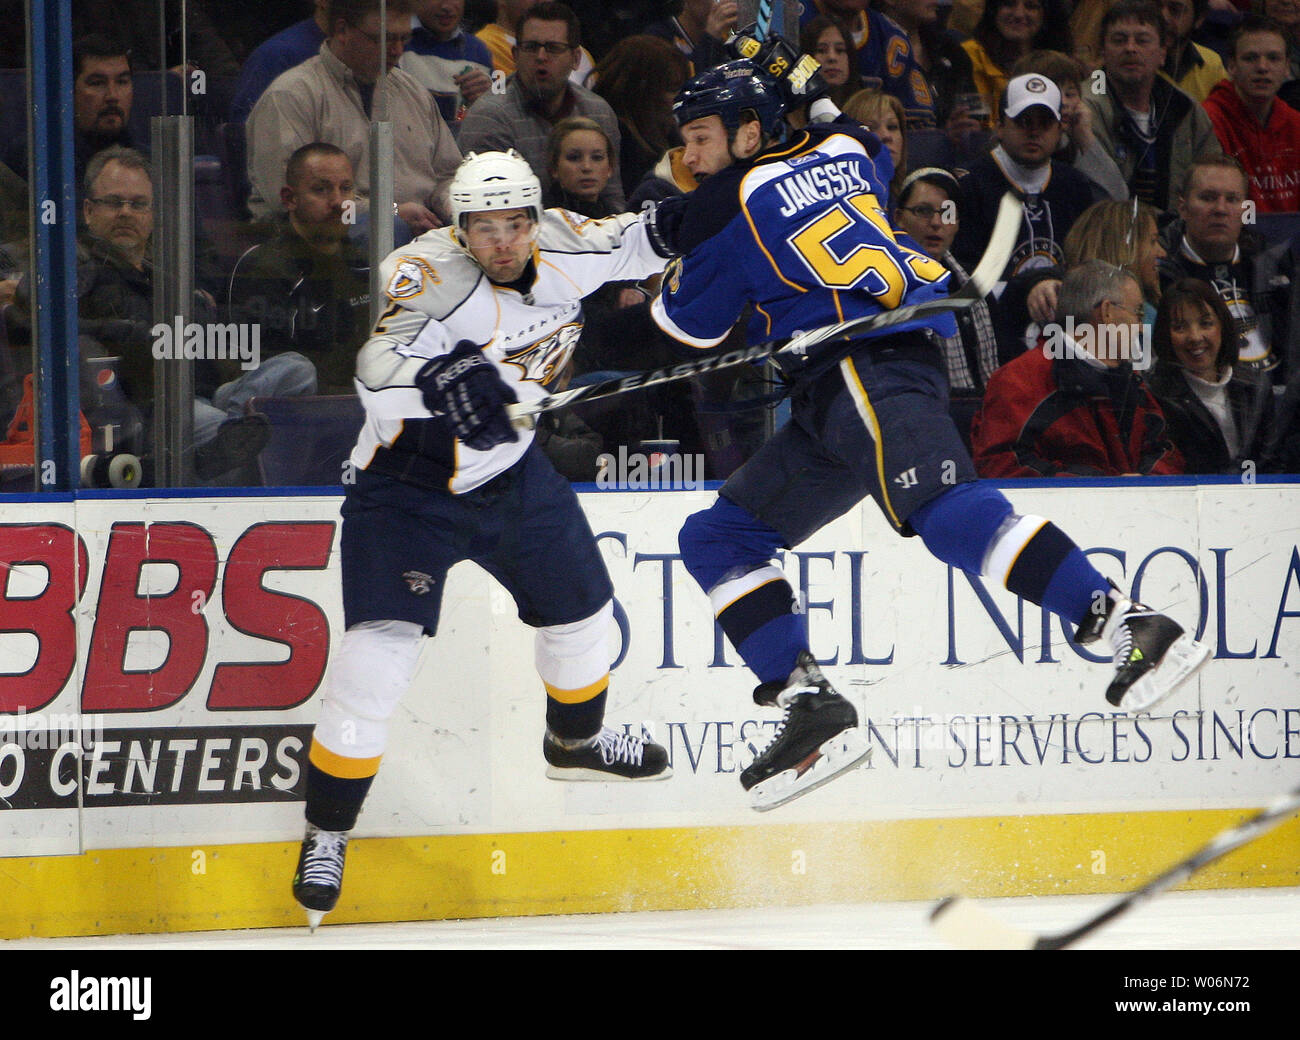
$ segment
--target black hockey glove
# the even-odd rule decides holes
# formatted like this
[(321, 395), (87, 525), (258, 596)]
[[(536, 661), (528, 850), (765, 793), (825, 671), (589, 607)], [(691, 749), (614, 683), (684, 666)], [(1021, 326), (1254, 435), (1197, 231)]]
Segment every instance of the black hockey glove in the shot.
[(760, 41), (743, 33), (732, 38), (727, 45), (739, 56), (750, 60), (773, 82), (782, 96), (787, 112), (797, 110), (827, 93), (829, 88), (819, 70), (821, 65), (809, 54), (801, 54), (779, 35), (772, 34), (766, 41)]
[(472, 449), (486, 451), (501, 444), (518, 440), (518, 433), (513, 427), (504, 407), (517, 400), (515, 393), (500, 377), (492, 364), (472, 341), (462, 339), (451, 353), (431, 360), (420, 369), (415, 381), (430, 412), (443, 417), (451, 426), (456, 436)]
[(683, 217), (688, 202), (687, 195), (673, 195), (656, 202), (648, 201), (643, 208), (645, 214), (643, 218), (651, 245), (659, 256), (670, 259), (680, 256), (683, 251), (681, 243), (681, 229)]

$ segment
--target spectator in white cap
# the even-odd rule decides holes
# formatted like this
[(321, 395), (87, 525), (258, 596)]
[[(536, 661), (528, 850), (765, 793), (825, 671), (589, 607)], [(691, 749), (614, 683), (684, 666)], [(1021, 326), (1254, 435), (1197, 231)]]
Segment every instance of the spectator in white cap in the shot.
[(1060, 264), (1063, 259), (1062, 241), (1074, 221), (1089, 205), (1103, 197), (1094, 184), (1072, 167), (1053, 159), (1061, 136), (1061, 92), (1050, 78), (1036, 73), (1011, 78), (1000, 100), (996, 148), (972, 164), (960, 180), (961, 226), (952, 250), (959, 262), (968, 269), (977, 262), (990, 236), (1000, 199), (1009, 189), (1024, 201), (1024, 225), (1020, 239), (1003, 275), (1003, 282), (1026, 270)]

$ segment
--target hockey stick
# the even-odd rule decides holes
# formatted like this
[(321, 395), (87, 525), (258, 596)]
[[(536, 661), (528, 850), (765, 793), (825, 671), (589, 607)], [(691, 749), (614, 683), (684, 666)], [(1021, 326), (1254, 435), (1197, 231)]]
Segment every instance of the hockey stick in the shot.
[(759, 0), (755, 20), (755, 36), (760, 40), (766, 40), (771, 23), (772, 8), (774, 0)]
[(1018, 949), (1055, 950), (1067, 948), (1118, 916), (1182, 882), (1201, 869), (1279, 825), (1300, 809), (1300, 787), (1273, 802), (1256, 815), (1220, 833), (1209, 843), (1133, 892), (1127, 894), (1076, 927), (1060, 933), (1036, 934), (1009, 925), (988, 911), (959, 896), (949, 896), (931, 911), (930, 920), (937, 933), (953, 946), (968, 949)]
[[(1008, 192), (1002, 197), (996, 221), (985, 252), (970, 278), (956, 293), (946, 297), (906, 306), (799, 333), (783, 343), (779, 341), (753, 345), (694, 361), (688, 361), (663, 369), (651, 370), (571, 388), (535, 401), (508, 405), (507, 412), (513, 425), (519, 428), (531, 428), (538, 414), (586, 401), (604, 398), (646, 387), (688, 378), (741, 364), (764, 360), (777, 354), (800, 354), (815, 345), (837, 338), (860, 336), (922, 318), (969, 307), (989, 294), (1000, 279), (1018, 239), (1022, 214), (1022, 203)], [(843, 357), (857, 348), (858, 344), (850, 341), (842, 345)]]

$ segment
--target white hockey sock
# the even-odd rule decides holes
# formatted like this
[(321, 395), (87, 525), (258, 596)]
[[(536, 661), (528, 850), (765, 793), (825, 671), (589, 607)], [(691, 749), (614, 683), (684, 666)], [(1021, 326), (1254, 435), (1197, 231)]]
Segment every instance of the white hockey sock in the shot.
[(334, 754), (348, 759), (368, 759), (380, 757), (386, 748), (388, 720), (411, 682), (421, 647), (422, 626), (400, 621), (364, 622), (346, 630), (328, 680), (322, 704), (322, 713), (314, 734), (315, 741)]
[(574, 696), (607, 681), (611, 658), (609, 642), (609, 635), (613, 620), (612, 599), (590, 617), (574, 623), (538, 628), (535, 640), (535, 665), (549, 695), (563, 701), (587, 699)]

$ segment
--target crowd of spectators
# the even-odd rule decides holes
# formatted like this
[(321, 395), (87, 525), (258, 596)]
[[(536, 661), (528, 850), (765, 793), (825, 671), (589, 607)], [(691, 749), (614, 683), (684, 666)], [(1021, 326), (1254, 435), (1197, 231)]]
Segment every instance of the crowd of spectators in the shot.
[[(918, 251), (943, 264), (956, 291), (982, 255), (1001, 195), (1011, 191), (1025, 203), (1021, 238), (995, 292), (959, 314), (957, 334), (942, 343), (955, 420), (983, 476), (1300, 472), (1300, 111), (1300, 2), (1279, 0), (805, 0), (789, 35), (820, 61), (833, 100), (879, 135), (895, 169), (881, 210)], [(464, 153), (513, 147), (534, 167), (548, 204), (593, 220), (695, 188), (671, 113), (672, 98), (690, 76), (732, 58), (724, 45), (743, 13), (737, 0), (654, 0), (614, 5), (578, 0), (387, 0), (382, 23), (379, 0), (274, 0), (233, 16), (215, 2), (176, 0), (160, 0), (74, 1), (73, 133), (79, 212), (77, 268), (83, 358), (111, 358), (138, 419), (132, 429), (146, 454), (154, 392), (152, 239), (154, 186), (147, 139), (132, 116), (143, 75), (174, 79), (194, 95), (200, 147), (223, 163), (221, 217), (201, 221), (195, 320), (257, 325), (262, 335), (259, 373), (204, 366), (195, 384), (196, 466), (206, 480), (240, 472), (266, 441), (243, 420), (253, 396), (348, 396), (354, 357), (369, 331), (370, 121), (382, 115), (392, 123), (396, 242), (447, 223), (447, 184)], [(708, 457), (710, 478), (724, 478), (753, 444), (755, 416), (774, 394), (765, 374), (748, 371), (636, 394), (612, 406), (549, 418), (540, 434), (553, 458), (573, 480), (593, 480), (600, 452), (668, 438)], [(21, 132), (0, 145), (0, 304), (7, 344), (0, 377), (19, 381), (30, 370), (28, 141)], [(647, 316), (654, 284), (608, 285), (585, 302), (586, 332), (563, 381), (670, 364), (675, 356)], [(11, 46), (0, 62), (18, 69), (26, 56)]]

